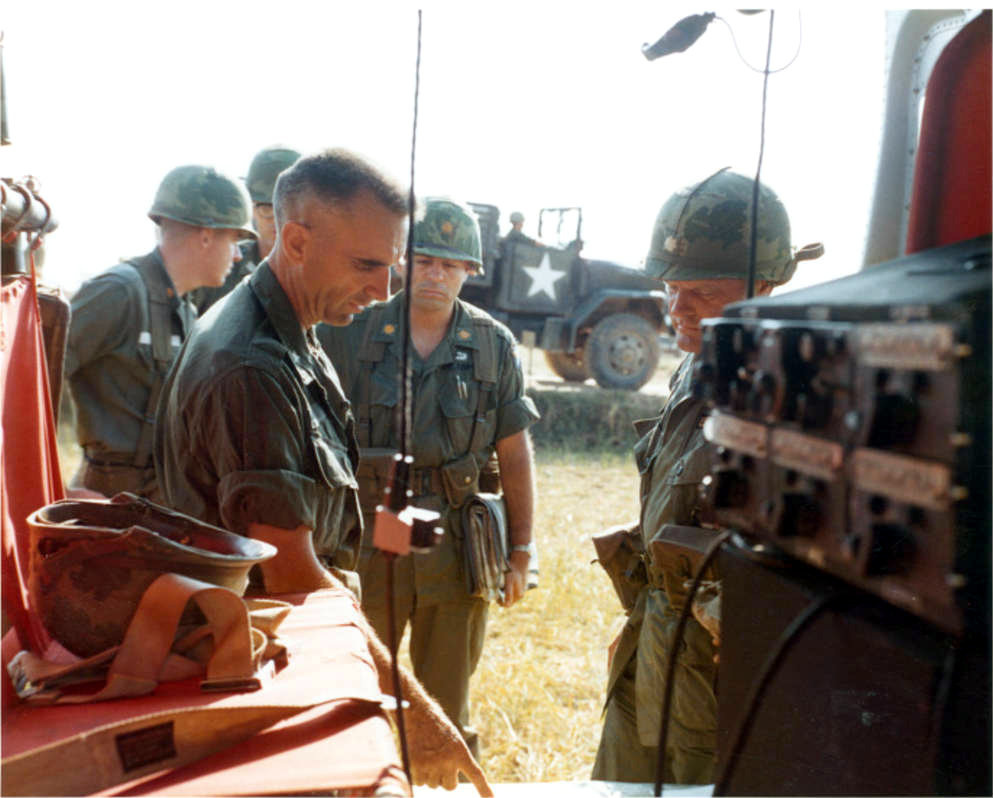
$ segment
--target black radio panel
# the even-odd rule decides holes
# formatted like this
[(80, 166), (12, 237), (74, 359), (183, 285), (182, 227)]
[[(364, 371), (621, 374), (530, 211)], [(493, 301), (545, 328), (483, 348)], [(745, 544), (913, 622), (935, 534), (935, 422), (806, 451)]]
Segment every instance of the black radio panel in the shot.
[(713, 449), (712, 473), (704, 487), (704, 502), (712, 524), (735, 529), (854, 584), (953, 633), (961, 633), (971, 611), (987, 618), (990, 558), (990, 236), (876, 265), (851, 277), (775, 297), (759, 298), (728, 306), (721, 318), (704, 321), (703, 352), (697, 363), (696, 387), (713, 407), (704, 429)]

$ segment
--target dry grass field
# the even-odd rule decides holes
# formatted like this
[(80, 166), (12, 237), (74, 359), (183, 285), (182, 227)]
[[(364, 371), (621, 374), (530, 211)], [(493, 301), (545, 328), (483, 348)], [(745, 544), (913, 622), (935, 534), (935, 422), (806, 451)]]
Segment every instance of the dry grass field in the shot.
[(491, 782), (588, 780), (598, 741), (606, 673), (606, 648), (623, 616), (608, 579), (595, 562), (591, 536), (606, 527), (637, 516), (637, 473), (629, 456), (538, 451), (537, 456), (538, 502), (534, 529), (540, 552), (540, 584), (512, 608), (491, 607), (484, 656), (471, 685), (473, 721), (482, 738), (482, 765)]

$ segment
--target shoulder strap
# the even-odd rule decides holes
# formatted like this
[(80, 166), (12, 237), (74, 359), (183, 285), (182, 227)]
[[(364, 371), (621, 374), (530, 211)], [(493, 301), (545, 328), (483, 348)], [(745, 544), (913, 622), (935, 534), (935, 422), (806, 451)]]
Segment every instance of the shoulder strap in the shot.
[(469, 442), (468, 452), (478, 451), (487, 442), (479, 440), (480, 430), (484, 427), (487, 408), (497, 381), (498, 337), (492, 318), (487, 315), (483, 315), (475, 308), (470, 305), (464, 305), (471, 316), (477, 341), (477, 348), (474, 360), (474, 377), (479, 384), (478, 400)]
[(172, 334), (172, 299), (169, 295), (167, 287), (160, 282), (153, 280), (146, 269), (133, 262), (127, 261), (124, 265), (130, 266), (140, 276), (145, 288), (144, 298), (147, 303), (147, 315), (153, 356), (161, 371), (166, 372), (171, 364), (173, 357)]
[(474, 358), (474, 378), (481, 383), (490, 383), (492, 387), (497, 381), (498, 357), (498, 336), (492, 317), (469, 304), (464, 302), (463, 306), (472, 320), (475, 336), (477, 340), (477, 352)]
[(386, 342), (373, 340), (373, 333), (378, 330), (386, 303), (374, 306), (370, 309), (358, 354), (358, 359), (363, 364), (358, 370), (359, 388), (355, 391), (356, 399), (356, 435), (360, 447), (367, 448), (372, 446), (371, 411), (371, 378), (374, 364), (380, 362), (385, 356)]
[(123, 264), (133, 268), (144, 284), (145, 291), (141, 293), (145, 309), (141, 316), (148, 319), (149, 330), (139, 332), (139, 339), (146, 333), (150, 336), (153, 356), (156, 366), (144, 414), (142, 426), (132, 464), (138, 468), (148, 468), (152, 462), (155, 414), (162, 388), (173, 359), (172, 334), (172, 302), (165, 285), (150, 278), (147, 270), (130, 261)]

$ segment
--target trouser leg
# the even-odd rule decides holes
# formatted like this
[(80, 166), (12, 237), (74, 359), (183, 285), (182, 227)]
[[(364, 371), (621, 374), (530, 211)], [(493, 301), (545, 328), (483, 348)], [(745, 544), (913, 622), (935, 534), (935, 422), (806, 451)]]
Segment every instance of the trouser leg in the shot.
[(715, 652), (710, 635), (692, 618), (687, 620), (680, 646), (674, 651), (672, 646), (678, 615), (662, 591), (650, 591), (636, 656), (637, 680), (635, 702), (639, 709), (639, 728), (642, 745), (657, 743), (661, 717), (661, 705), (665, 687), (665, 676), (671, 657), (676, 658), (668, 724), (665, 782), (679, 784), (705, 784), (713, 781), (716, 744), (716, 717), (717, 709), (714, 683), (716, 676)]
[(607, 703), (601, 737), (591, 777), (595, 780), (635, 782), (654, 782), (656, 766), (656, 746), (649, 747), (642, 744), (638, 734), (635, 694), (636, 659), (632, 656), (615, 684)]
[[(379, 552), (371, 552), (367, 550), (362, 552), (358, 567), (362, 593), (361, 605), (364, 613), (377, 635), (384, 644), (389, 646), (388, 607), (386, 601), (386, 558)], [(409, 557), (399, 557), (395, 559), (394, 570), (395, 631), (397, 647), (400, 643), (407, 623), (413, 611), (414, 598), (412, 569)]]
[(478, 757), (478, 734), (470, 725), (469, 682), (481, 656), (485, 635), (488, 603), (479, 598), (467, 598), (415, 609), (412, 618), (410, 651), (415, 674), (427, 690), (438, 702), (459, 730), (473, 754)]

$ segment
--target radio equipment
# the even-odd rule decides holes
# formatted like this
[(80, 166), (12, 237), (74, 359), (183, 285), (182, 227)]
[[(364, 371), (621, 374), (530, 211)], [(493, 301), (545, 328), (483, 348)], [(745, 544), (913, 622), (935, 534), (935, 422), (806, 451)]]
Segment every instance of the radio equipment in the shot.
[(704, 429), (713, 451), (712, 471), (703, 488), (710, 523), (772, 546), (875, 595), (956, 635), (963, 631), (969, 613), (988, 605), (990, 579), (990, 236), (905, 257), (817, 287), (730, 305), (721, 318), (704, 321), (703, 350), (695, 371), (697, 388), (713, 407)]

